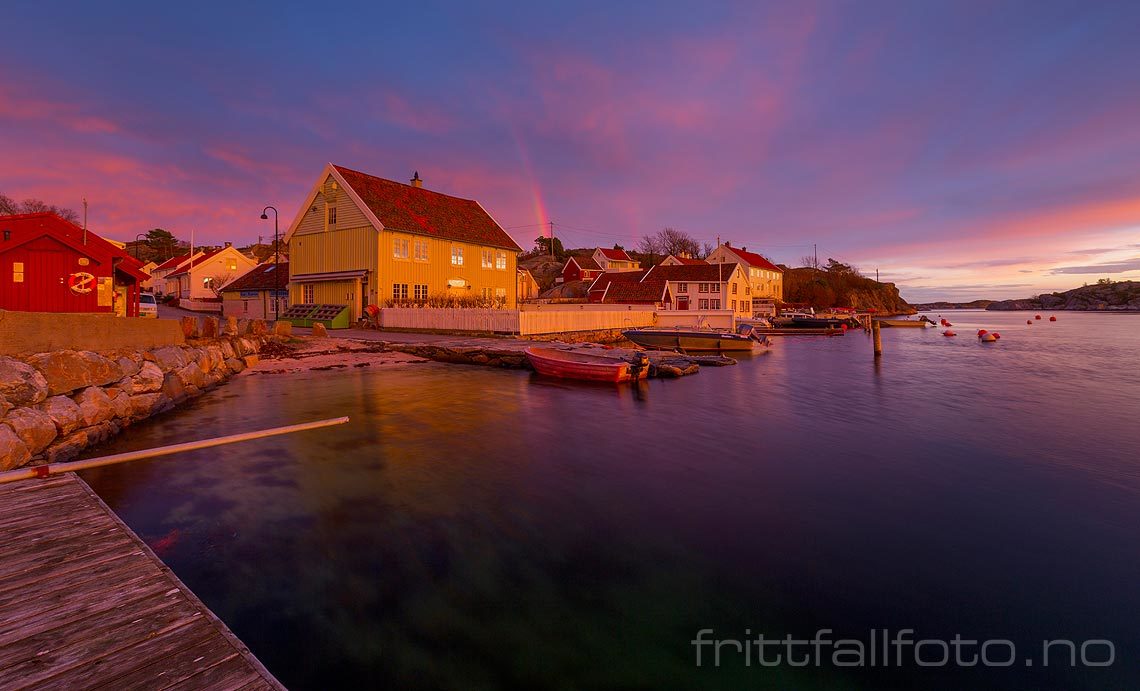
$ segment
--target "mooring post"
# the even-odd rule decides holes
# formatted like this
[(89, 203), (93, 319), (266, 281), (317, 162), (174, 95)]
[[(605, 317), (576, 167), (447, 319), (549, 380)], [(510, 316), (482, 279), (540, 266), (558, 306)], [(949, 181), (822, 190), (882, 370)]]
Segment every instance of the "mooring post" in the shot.
[(881, 327), (878, 320), (872, 320), (871, 325), (872, 334), (873, 338), (874, 356), (877, 359), (882, 356)]

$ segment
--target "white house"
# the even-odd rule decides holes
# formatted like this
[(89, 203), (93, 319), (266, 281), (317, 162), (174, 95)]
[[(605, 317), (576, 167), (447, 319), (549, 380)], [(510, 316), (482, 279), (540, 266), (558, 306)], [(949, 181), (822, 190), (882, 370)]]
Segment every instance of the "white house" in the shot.
[(712, 264), (702, 262), (695, 264), (659, 265), (649, 270), (642, 281), (663, 280), (667, 282), (672, 301), (665, 309), (688, 310), (730, 310), (739, 318), (747, 318), (752, 316), (750, 288), (747, 277), (740, 265), (735, 263)]
[(177, 294), (180, 300), (180, 305), (186, 309), (208, 311), (220, 311), (221, 307), (220, 291), (223, 286), (254, 268), (257, 264), (254, 260), (242, 254), (228, 242), (224, 248), (206, 253), (196, 253), (195, 258), (185, 261), (172, 273), (166, 277), (168, 287), (174, 282), (177, 286)]

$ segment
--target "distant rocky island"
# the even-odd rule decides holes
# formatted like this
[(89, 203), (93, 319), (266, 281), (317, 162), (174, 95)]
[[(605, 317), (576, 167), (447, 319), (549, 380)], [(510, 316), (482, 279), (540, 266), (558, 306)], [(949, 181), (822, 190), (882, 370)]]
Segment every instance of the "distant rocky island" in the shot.
[(1095, 284), (1084, 286), (1067, 291), (1040, 295), (1031, 298), (993, 302), (985, 309), (992, 310), (1039, 310), (1108, 311), (1140, 311), (1140, 281), (1114, 281), (1102, 280)]
[(964, 309), (986, 309), (995, 301), (982, 299), (969, 302), (950, 302), (944, 301), (916, 304), (915, 307), (920, 311), (934, 311)]

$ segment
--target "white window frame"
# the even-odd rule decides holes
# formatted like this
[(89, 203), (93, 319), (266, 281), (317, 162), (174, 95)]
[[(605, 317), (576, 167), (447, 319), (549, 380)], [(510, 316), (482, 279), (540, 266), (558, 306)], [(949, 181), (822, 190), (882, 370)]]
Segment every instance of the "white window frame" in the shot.
[(456, 266), (464, 266), (464, 254), (462, 246), (453, 245), (451, 248), (451, 265)]

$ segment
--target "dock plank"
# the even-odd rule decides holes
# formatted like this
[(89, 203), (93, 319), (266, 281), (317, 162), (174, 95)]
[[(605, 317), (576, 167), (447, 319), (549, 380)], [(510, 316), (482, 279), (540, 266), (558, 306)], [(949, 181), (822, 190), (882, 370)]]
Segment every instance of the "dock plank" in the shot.
[(111, 688), (279, 689), (284, 688), (230, 631), (76, 475), (69, 474), (0, 485), (0, 570), (0, 689)]

